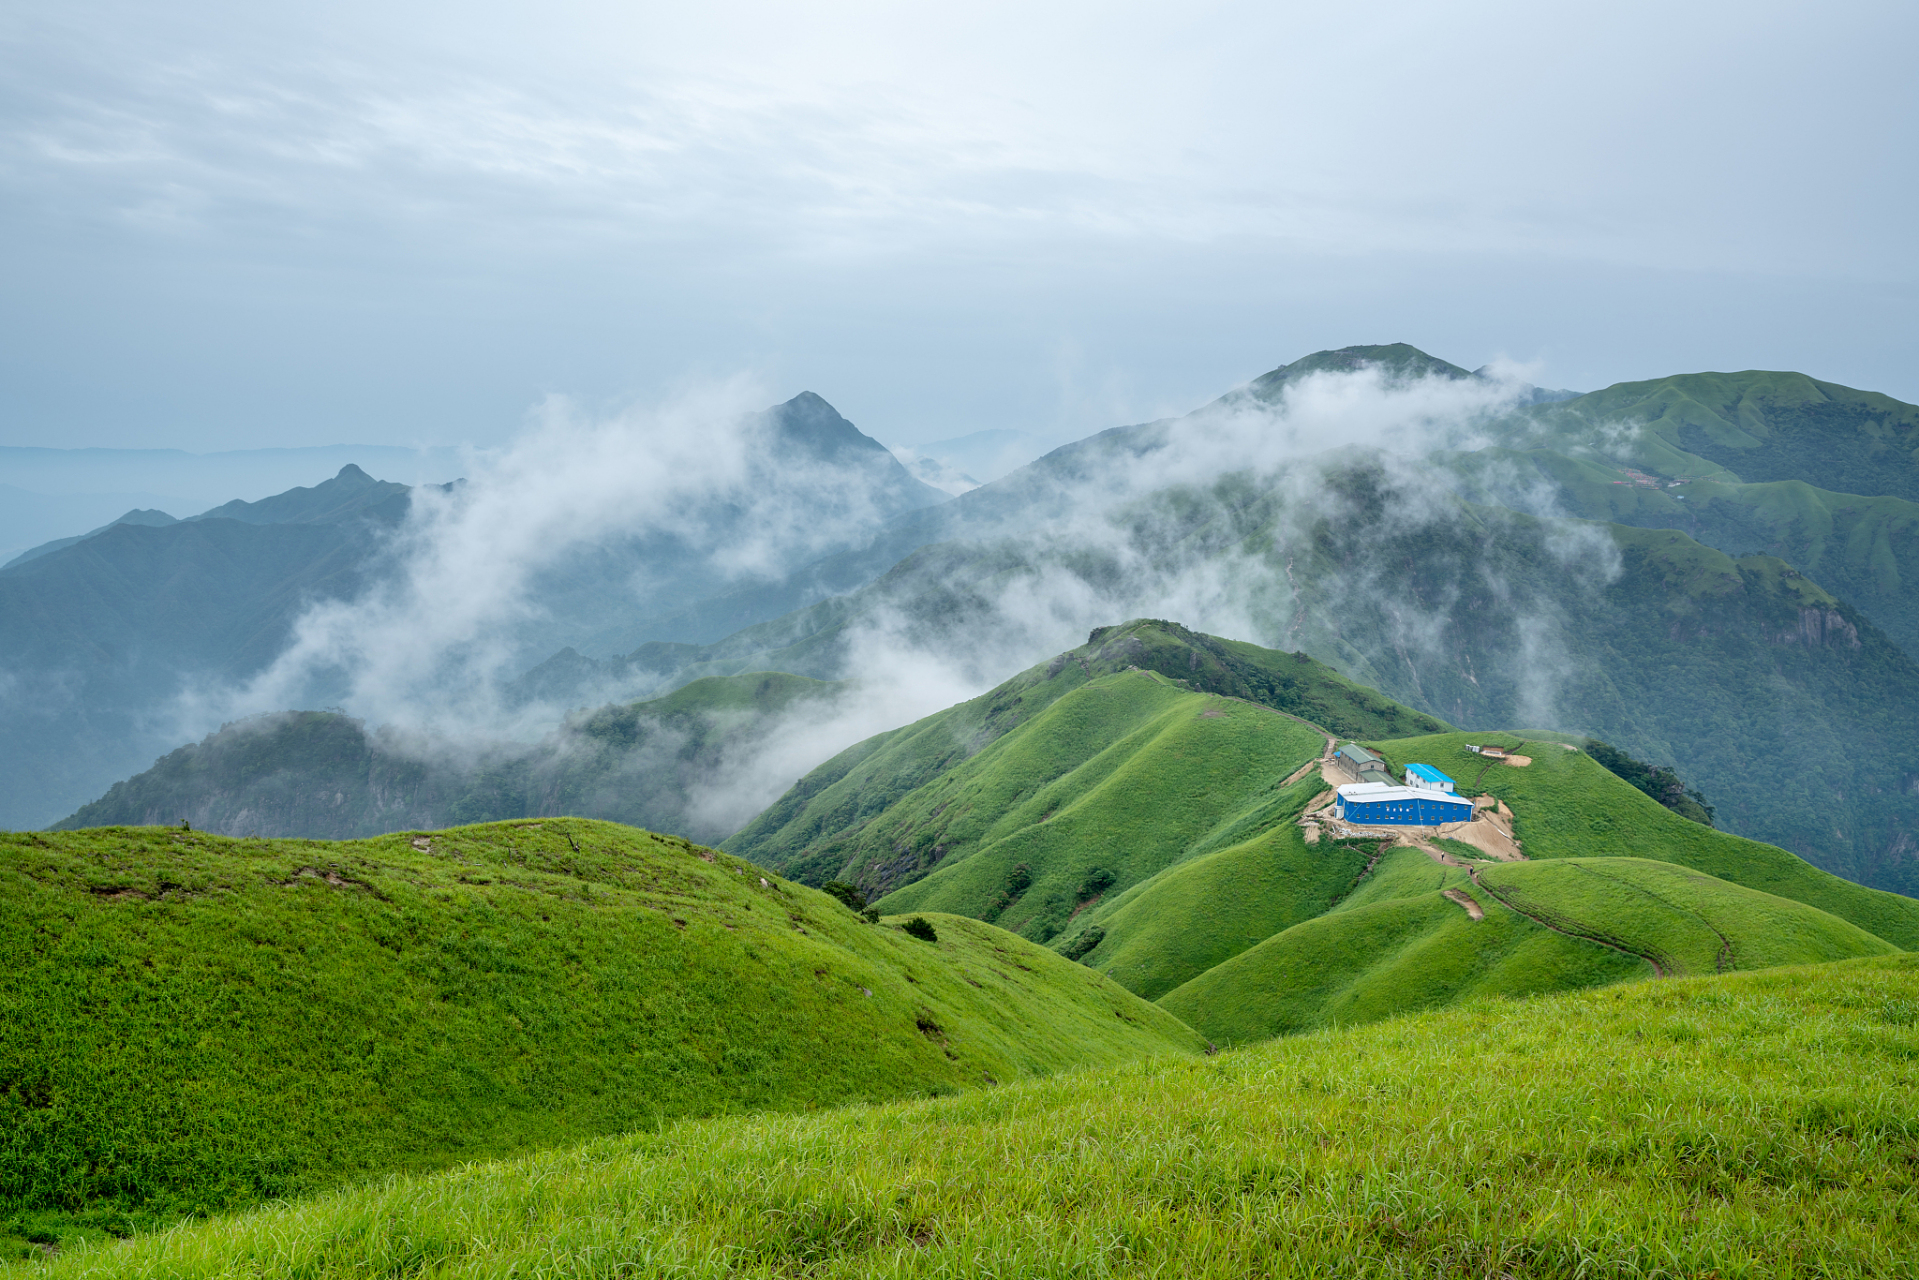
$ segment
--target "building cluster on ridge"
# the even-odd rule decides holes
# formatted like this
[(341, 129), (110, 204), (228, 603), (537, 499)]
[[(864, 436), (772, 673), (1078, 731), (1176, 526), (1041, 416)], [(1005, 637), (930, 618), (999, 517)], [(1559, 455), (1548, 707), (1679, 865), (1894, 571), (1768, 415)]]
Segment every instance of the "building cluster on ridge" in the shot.
[(1337, 787), (1333, 815), (1341, 821), (1359, 825), (1400, 825), (1429, 826), (1472, 821), (1474, 802), (1457, 794), (1455, 781), (1431, 765), (1416, 763), (1407, 765), (1403, 784), (1395, 784), (1384, 760), (1367, 749), (1350, 742), (1339, 749), (1333, 758), (1355, 782)]

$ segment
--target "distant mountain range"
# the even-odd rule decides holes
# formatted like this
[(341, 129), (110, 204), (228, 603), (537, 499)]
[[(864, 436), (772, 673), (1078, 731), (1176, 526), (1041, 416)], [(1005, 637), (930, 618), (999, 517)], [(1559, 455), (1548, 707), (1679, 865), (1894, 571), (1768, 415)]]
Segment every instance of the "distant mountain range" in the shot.
[[(123, 519), (83, 537), (34, 549), (0, 571), (0, 764), (10, 782), (0, 793), (0, 824), (26, 828), (54, 821), (179, 744), (177, 700), (198, 691), (228, 687), (263, 670), (286, 647), (293, 622), (314, 602), (352, 598), (393, 568), (383, 557), (389, 536), (405, 520), (412, 500), (408, 486), (376, 480), (351, 463), (330, 480), (254, 502), (231, 502), (186, 520)], [(670, 534), (590, 549), (560, 564), (537, 586), (542, 609), (522, 640), (537, 652), (570, 643), (626, 646), (649, 638), (690, 604), (727, 590), (736, 580), (705, 562), (699, 545)], [(944, 495), (913, 479), (886, 450), (809, 393), (765, 412), (767, 452), (758, 462), (758, 497), (814, 504), (855, 542), (871, 535), (872, 522), (944, 500)], [(773, 597), (790, 607), (818, 600), (826, 586), (786, 585)], [(655, 593), (637, 597), (628, 584), (640, 564), (655, 583)], [(745, 513), (716, 509), (705, 518), (721, 526)]]
[(445, 483), (462, 474), (463, 458), (459, 449), (344, 444), (312, 447), (249, 449), (202, 453), (162, 449), (0, 447), (0, 564), (32, 546), (83, 536), (130, 510), (149, 510), (181, 515), (205, 510), (238, 496), (252, 501), (336, 473), (343, 465), (354, 464), (399, 483)]
[[(1919, 892), (1919, 645), (1907, 499), (1818, 492), (1806, 481), (1746, 485), (1715, 462), (1673, 449), (1667, 437), (1738, 418), (1775, 440), (1835, 432), (1834, 458), (1891, 456), (1913, 436), (1914, 407), (1789, 374), (1689, 375), (1528, 407), (1479, 422), (1480, 446), (1410, 470), (1391, 457), (1336, 452), (1289, 465), (1293, 489), (1227, 477), (1207, 491), (1128, 499), (1126, 523), (1102, 533), (1095, 551), (1070, 532), (1083, 494), (1119, 466), (1148, 472), (1211, 416), (1280, 398), (1286, 385), (1310, 374), (1369, 368), (1401, 380), (1475, 376), (1406, 346), (1325, 352), (1278, 369), (1187, 420), (1116, 429), (1067, 447), (947, 505), (895, 520), (873, 547), (826, 565), (849, 582), (889, 557), (893, 566), (869, 585), (702, 647), (653, 647), (621, 658), (680, 679), (764, 668), (851, 679), (855, 643), (882, 619), (902, 640), (960, 663), (1032, 623), (1001, 608), (1011, 583), (1106, 608), (1106, 618), (1168, 607), (1200, 572), (1282, 646), (1301, 649), (1407, 704), (1463, 725), (1568, 724), (1679, 771), (1705, 791), (1727, 828), (1784, 845), (1861, 882)], [(1815, 560), (1874, 604), (1870, 613), (1779, 553)], [(1632, 520), (1569, 524), (1560, 512), (1602, 517), (1617, 507)], [(1714, 514), (1725, 510), (1770, 513), (1776, 525)], [(1674, 403), (1647, 429), (1628, 415)], [(1858, 516), (1821, 524), (1821, 511)]]
[[(1112, 429), (1066, 447), (943, 503), (812, 396), (780, 407), (805, 432), (834, 432), (899, 494), (898, 513), (860, 540), (778, 578), (743, 585), (689, 579), (668, 610), (605, 616), (606, 574), (584, 571), (549, 597), (581, 605), (563, 647), (519, 680), (522, 699), (586, 706), (714, 677), (773, 670), (828, 681), (859, 680), (859, 654), (876, 636), (971, 672), (982, 687), (1067, 646), (1089, 627), (1151, 612), (1305, 653), (1408, 707), (1456, 725), (1561, 727), (1592, 733), (1700, 787), (1725, 828), (1783, 845), (1860, 882), (1919, 892), (1919, 597), (1910, 584), (1919, 410), (1886, 397), (1778, 372), (1684, 375), (1578, 395), (1512, 385), (1400, 345), (1323, 351), (1278, 368), (1187, 417)], [(1297, 391), (1352, 372), (1369, 376), (1385, 395), (1451, 386), (1482, 398), (1460, 425), (1416, 450), (1336, 437), (1282, 450), (1259, 423), (1280, 422)], [(1187, 461), (1209, 447), (1228, 461), (1196, 472)]]

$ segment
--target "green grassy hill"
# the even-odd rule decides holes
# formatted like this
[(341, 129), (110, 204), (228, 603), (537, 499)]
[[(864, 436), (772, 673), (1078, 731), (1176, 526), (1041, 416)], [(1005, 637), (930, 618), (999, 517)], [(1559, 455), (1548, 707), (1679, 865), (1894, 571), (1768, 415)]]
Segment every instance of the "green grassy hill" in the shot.
[[(1505, 866), (1465, 843), (1439, 843), (1454, 865), (1377, 839), (1307, 841), (1297, 817), (1326, 784), (1310, 765), (1325, 739), (1305, 725), (1251, 704), (1185, 689), (1155, 671), (1125, 670), (1091, 679), (1024, 715), (990, 744), (878, 811), (834, 848), (830, 866), (858, 873), (931, 861), (935, 868), (881, 899), (887, 911), (942, 910), (991, 920), (1043, 942), (1167, 1008), (1215, 1041), (1237, 1041), (1379, 1018), (1490, 993), (1531, 994), (1637, 978), (1779, 965), (1919, 949), (1919, 901), (1849, 883), (1780, 849), (1714, 830), (1664, 807), (1558, 735), (1456, 733), (1368, 741), (1398, 772), (1413, 760), (1435, 765), (1457, 778), (1463, 791), (1503, 799), (1531, 862)], [(1465, 749), (1492, 740), (1531, 754), (1526, 767), (1494, 763)], [(867, 851), (873, 862), (845, 861), (845, 848)], [(1444, 891), (1468, 895), (1479, 920)], [(940, 741), (935, 723), (917, 741)]]
[(366, 731), (361, 721), (331, 712), (281, 712), (233, 724), (169, 754), (55, 825), (52, 829), (189, 822), (197, 829), (225, 834), (350, 839), (396, 831), (556, 814), (583, 815), (714, 842), (737, 828), (754, 809), (719, 808), (702, 801), (735, 754), (757, 742), (785, 715), (828, 712), (844, 686), (783, 673), (755, 672), (693, 681), (665, 696), (574, 714), (537, 747), (444, 742)]
[(1252, 811), (1255, 820), (1208, 842), (1209, 846), (1084, 912), (1058, 944), (1138, 993), (1152, 1000), (1281, 931), (1326, 912), (1351, 891), (1371, 860), (1372, 845), (1306, 845), (1292, 819), (1324, 786), (1316, 769), (1300, 782), (1272, 794), (1266, 808)]
[(965, 763), (902, 798), (861, 832), (869, 848), (933, 839), (937, 868), (880, 900), (886, 911), (940, 910), (996, 919), (1008, 928), (1045, 942), (1096, 902), (1260, 823), (1278, 783), (1323, 752), (1326, 738), (1315, 729), (1256, 705), (1184, 689), (1155, 672), (1139, 670), (1106, 675), (1072, 691)]
[(688, 842), (604, 823), (549, 819), (343, 843), (239, 840), (159, 828), (0, 835), (0, 1236), (135, 1226), (400, 1169), (417, 1169), (658, 1125), (678, 1117), (943, 1093), (1062, 1069), (1204, 1047), (1187, 1027), (1089, 970), (981, 922), (936, 915), (937, 944), (864, 921), (835, 899)]
[[(1399, 770), (1413, 760), (1434, 765), (1456, 778), (1463, 793), (1496, 795), (1511, 808), (1528, 863), (1502, 864), (1457, 841), (1435, 844), (1461, 866), (1443, 866), (1421, 851), (1370, 840), (1307, 842), (1293, 818), (1323, 785), (1309, 778), (1275, 798), (1271, 824), (1247, 840), (1173, 866), (1075, 921), (1098, 941), (1082, 953), (1083, 961), (1161, 1004), (1216, 1041), (1242, 1041), (1334, 1024), (1366, 1021), (1488, 993), (1528, 994), (1644, 977), (1807, 962), (1919, 948), (1919, 901), (1843, 881), (1782, 850), (1711, 829), (1663, 807), (1566, 743), (1569, 736), (1453, 733), (1367, 743)], [(1532, 762), (1524, 767), (1495, 764), (1464, 749), (1468, 741), (1526, 748)], [(1445, 890), (1469, 894), (1485, 916), (1476, 922)], [(1055, 944), (1076, 951), (1077, 933)]]
[(1919, 1076), (1904, 1067), (1919, 1053), (1919, 957), (1901, 956), (1518, 1000), (1491, 1000), (1360, 1028), (1322, 1031), (1197, 1060), (1129, 1064), (959, 1097), (826, 1112), (694, 1120), (561, 1151), (367, 1187), (203, 1223), (118, 1246), (77, 1250), (20, 1272), (37, 1278), (250, 1276), (270, 1280), (376, 1275), (1008, 1276), (1609, 1276), (1889, 1277), (1910, 1275), (1919, 1244), (1913, 1143)]
[[(1410, 710), (1306, 657), (1207, 636), (1170, 622), (1140, 620), (1093, 631), (1087, 644), (1030, 669), (980, 697), (856, 745), (816, 769), (723, 846), (809, 884), (846, 878), (877, 896), (974, 852), (983, 841), (1003, 838), (1003, 811), (1051, 787), (1060, 808), (1073, 790), (1120, 766), (1120, 755), (1099, 757), (1124, 732), (1137, 732), (1183, 697), (1206, 693), (1278, 710), (1346, 735), (1379, 736), (1444, 730), (1445, 723)], [(1319, 750), (1311, 730), (1295, 720), (1258, 711), (1250, 720), (1231, 701), (1193, 701), (1190, 715), (1218, 712), (1190, 730), (1219, 729), (1244, 745), (1247, 726), (1261, 723), (1282, 736), (1230, 767), (1264, 767), (1283, 756), (1292, 760), (1279, 777)], [(1055, 715), (1054, 704), (1106, 677), (1142, 672), (1161, 677), (1112, 686), (1127, 693), (1076, 700)], [(1001, 740), (1023, 735), (1044, 716), (1047, 745), (1022, 746)], [(1216, 822), (1197, 810), (1191, 822)], [(1047, 893), (1079, 887), (1049, 884)], [(1276, 780), (1266, 776), (1247, 795)], [(988, 762), (970, 764), (991, 749)], [(1204, 772), (1197, 762), (1179, 767)]]
[[(1374, 874), (1334, 910), (1275, 935), (1164, 995), (1158, 1003), (1220, 1043), (1241, 1043), (1323, 1027), (1361, 1023), (1486, 995), (1520, 996), (1657, 976), (1684, 976), (1891, 954), (1900, 948), (1824, 911), (1662, 862), (1620, 857), (1447, 867), (1403, 846), (1386, 852)], [(1484, 916), (1475, 920), (1458, 895), (1469, 897)]]
[[(1562, 403), (1532, 408), (1523, 416), (1555, 438), (1584, 446), (1609, 437), (1623, 459), (1662, 476), (1701, 476), (1713, 471), (1732, 471), (1732, 479), (1755, 483), (1797, 480), (1834, 492), (1919, 499), (1919, 408), (1885, 395), (1825, 382), (1794, 372), (1748, 370), (1734, 373), (1697, 373), (1615, 385)], [(1623, 438), (1617, 427), (1629, 423), (1643, 427), (1635, 436)]]

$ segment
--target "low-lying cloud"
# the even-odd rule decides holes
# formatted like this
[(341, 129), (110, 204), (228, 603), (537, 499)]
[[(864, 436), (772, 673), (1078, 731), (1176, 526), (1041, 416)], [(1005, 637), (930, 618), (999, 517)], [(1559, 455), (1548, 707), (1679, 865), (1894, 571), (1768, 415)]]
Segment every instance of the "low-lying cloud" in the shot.
[[(1042, 477), (1043, 517), (1022, 506), (996, 519), (964, 517), (951, 574), (916, 567), (855, 593), (851, 625), (837, 637), (838, 667), (811, 673), (850, 682), (837, 699), (799, 702), (722, 755), (689, 792), (687, 822), (708, 836), (740, 826), (821, 761), (860, 740), (972, 696), (1084, 639), (1090, 628), (1146, 615), (1277, 648), (1308, 648), (1359, 677), (1438, 709), (1433, 673), (1458, 681), (1447, 632), (1465, 594), (1496, 601), (1523, 672), (1500, 676), (1516, 689), (1510, 705), (1533, 724), (1555, 721), (1566, 621), (1536, 589), (1508, 580), (1496, 556), (1473, 558), (1474, 540), (1508, 536), (1496, 528), (1468, 530), (1455, 479), (1436, 459), (1485, 443), (1487, 427), (1515, 404), (1520, 384), (1481, 379), (1399, 378), (1371, 369), (1299, 377), (1271, 401), (1240, 392), (1185, 418), (1095, 438)], [(317, 603), (300, 618), (287, 651), (245, 688), (199, 693), (186, 708), (199, 721), (312, 703), (322, 697), (428, 753), (534, 742), (560, 722), (563, 706), (508, 695), (553, 623), (549, 580), (560, 568), (623, 546), (674, 552), (678, 568), (638, 557), (613, 589), (641, 599), (684, 577), (685, 562), (717, 582), (769, 581), (872, 531), (880, 521), (829, 467), (768, 475), (767, 394), (743, 379), (697, 390), (659, 407), (595, 415), (561, 399), (545, 404), (522, 436), (500, 451), (474, 455), (468, 481), (447, 491), (418, 491), (410, 517), (386, 546), (373, 584), (355, 599)], [(1595, 527), (1551, 520), (1541, 543), (1561, 574), (1602, 585), (1619, 571), (1610, 539)], [(1435, 577), (1423, 598), (1378, 601), (1408, 588), (1402, 568), (1370, 558), (1365, 547), (1429, 536), (1460, 551), (1457, 571)], [(671, 682), (633, 683), (623, 696), (665, 692)], [(1339, 629), (1348, 608), (1369, 619), (1350, 636)]]

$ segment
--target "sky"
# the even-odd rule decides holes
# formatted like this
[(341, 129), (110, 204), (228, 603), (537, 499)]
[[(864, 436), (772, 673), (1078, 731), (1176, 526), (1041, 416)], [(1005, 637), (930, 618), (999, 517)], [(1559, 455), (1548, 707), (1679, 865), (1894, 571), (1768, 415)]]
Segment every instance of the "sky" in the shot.
[(908, 445), (1003, 427), (1057, 440), (1190, 409), (1274, 366), (1321, 348), (1402, 340), (1466, 366), (1512, 360), (1539, 384), (1580, 389), (1698, 369), (1792, 368), (1919, 402), (1919, 254), (1916, 247), (1919, 5), (1884, 3), (1299, 3), (633, 4), (116, 3), (15, 1), (0, 23), (0, 445), (228, 449), (355, 443), (495, 445), (521, 434), (553, 395), (610, 411), (748, 379), (778, 400), (812, 389), (881, 441)]

